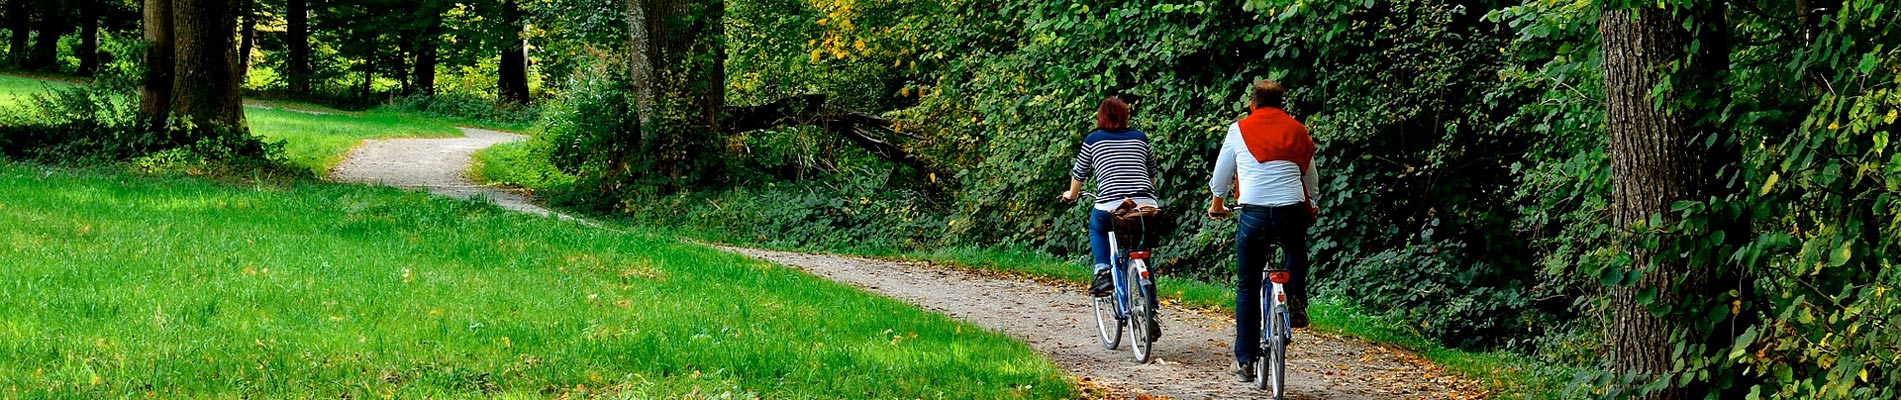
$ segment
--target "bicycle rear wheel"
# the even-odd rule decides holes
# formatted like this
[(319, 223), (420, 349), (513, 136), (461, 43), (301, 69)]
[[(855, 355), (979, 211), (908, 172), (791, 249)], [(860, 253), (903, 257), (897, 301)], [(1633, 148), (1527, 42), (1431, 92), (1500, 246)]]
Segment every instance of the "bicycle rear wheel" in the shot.
[(1129, 319), (1131, 343), (1136, 362), (1141, 363), (1146, 363), (1150, 360), (1151, 346), (1155, 339), (1149, 335), (1151, 325), (1155, 324), (1153, 297), (1146, 291), (1141, 283), (1140, 271), (1145, 267), (1145, 261), (1137, 259), (1129, 262), (1128, 269), (1124, 274), (1130, 314)]
[(1285, 372), (1286, 348), (1289, 341), (1288, 314), (1284, 304), (1274, 304), (1265, 318), (1266, 326), (1265, 360), (1257, 363), (1257, 387), (1264, 390), (1270, 390), (1271, 398), (1278, 400), (1285, 398)]
[(1106, 349), (1116, 349), (1119, 345), (1123, 324), (1116, 318), (1116, 306), (1113, 296), (1094, 297), (1092, 302), (1099, 331), (1099, 338)]

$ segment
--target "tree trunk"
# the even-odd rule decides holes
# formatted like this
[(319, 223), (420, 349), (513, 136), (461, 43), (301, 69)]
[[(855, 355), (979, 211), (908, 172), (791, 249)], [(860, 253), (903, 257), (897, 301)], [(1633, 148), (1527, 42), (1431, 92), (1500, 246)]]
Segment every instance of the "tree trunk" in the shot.
[(377, 45), (376, 40), (372, 39), (367, 46), (371, 53), (364, 58), (365, 64), (362, 71), (363, 77), (359, 95), (361, 99), (370, 99), (373, 95), (373, 82), (374, 74), (377, 68), (375, 50)]
[[(1654, 8), (1607, 9), (1601, 14), (1600, 34), (1608, 111), (1607, 118), (1613, 173), (1613, 208), (1617, 224), (1627, 231), (1644, 232), (1658, 227), (1646, 226), (1653, 215), (1661, 215), (1664, 226), (1675, 226), (1678, 216), (1669, 209), (1674, 202), (1720, 196), (1726, 185), (1716, 172), (1734, 158), (1735, 149), (1726, 133), (1715, 127), (1710, 116), (1721, 110), (1722, 105), (1692, 105), (1681, 100), (1708, 96), (1721, 85), (1719, 76), (1727, 65), (1727, 49), (1720, 41), (1700, 44), (1703, 52), (1694, 58), (1688, 52), (1693, 33), (1685, 29), (1684, 16), (1720, 19), (1720, 15)], [(1671, 371), (1680, 355), (1672, 355), (1679, 341), (1704, 342), (1707, 335), (1687, 315), (1703, 316), (1713, 298), (1718, 259), (1693, 262), (1671, 253), (1661, 254), (1632, 243), (1624, 246), (1634, 258), (1633, 269), (1642, 273), (1637, 283), (1610, 288), (1613, 319), (1606, 338), (1615, 373), (1641, 375), (1640, 385)], [(1683, 388), (1677, 385), (1639, 397), (1647, 399), (1701, 399), (1710, 388), (1699, 382)], [(1671, 64), (1690, 62), (1658, 97), (1651, 94), (1670, 72)], [(1657, 305), (1676, 307), (1674, 312), (1659, 317), (1648, 310)], [(1665, 236), (1662, 248), (1696, 239)], [(1638, 295), (1648, 289), (1657, 292), (1654, 303), (1641, 302)], [(1704, 35), (1722, 24), (1698, 20)], [(1716, 149), (1703, 145), (1710, 135), (1720, 135)]]
[(498, 84), (498, 93), (502, 100), (507, 103), (526, 104), (530, 99), (526, 72), (527, 64), (523, 35), (523, 13), (518, 0), (504, 0), (502, 13), (503, 23), (507, 30), (504, 35), (500, 57)]
[(31, 35), (31, 10), (32, 0), (9, 0), (7, 6), (8, 21), (7, 25), (11, 34), (9, 40), (9, 62), (15, 66), (24, 66), (30, 54), (29, 42)]
[(309, 32), (308, 20), (309, 12), (307, 0), (286, 0), (286, 23), (287, 59), (286, 76), (290, 92), (295, 95), (304, 95), (309, 93), (309, 82), (310, 70), (309, 55), (310, 49), (308, 36)]
[(437, 34), (434, 29), (428, 29), (420, 39), (416, 51), (416, 60), (414, 68), (414, 85), (417, 92), (429, 95), (435, 94), (436, 68), (438, 63)]
[(83, 76), (91, 76), (99, 69), (99, 8), (105, 5), (95, 0), (89, 0), (82, 3), (80, 8), (82, 36), (80, 49), (77, 51), (80, 64), (78, 73)]
[(146, 61), (147, 69), (140, 92), (140, 112), (156, 130), (162, 130), (172, 110), (173, 83), (175, 79), (174, 68), (176, 59), (173, 23), (173, 0), (143, 0), (142, 21), (144, 39), (149, 44), (146, 50)]
[(35, 29), (36, 33), (34, 49), (27, 65), (28, 69), (39, 71), (56, 71), (58, 67), (57, 63), (58, 45), (59, 39), (67, 29), (63, 0), (40, 0), (36, 12), (38, 19)]
[(239, 19), (240, 33), (240, 43), (237, 55), (239, 64), (237, 69), (240, 85), (248, 82), (248, 75), (252, 62), (252, 57), (256, 41), (257, 21), (259, 14), (258, 6), (254, 0), (237, 0), (245, 5)]
[[(710, 159), (702, 155), (718, 153), (717, 139), (722, 133), (722, 115), (724, 111), (724, 53), (723, 40), (724, 1), (646, 0), (628, 0), (628, 11), (630, 64), (629, 69), (636, 112), (640, 115), (643, 153), (652, 156), (652, 171), (667, 177), (703, 180), (718, 176), (718, 164), (691, 165), (694, 161)], [(664, 116), (677, 116), (679, 120), (658, 120)]]
[(237, 0), (172, 0), (173, 12), (174, 43), (176, 47), (175, 80), (173, 86), (172, 107), (175, 113), (201, 126), (210, 124), (243, 129), (242, 101), (239, 91), (238, 63), (234, 35), (237, 12)]

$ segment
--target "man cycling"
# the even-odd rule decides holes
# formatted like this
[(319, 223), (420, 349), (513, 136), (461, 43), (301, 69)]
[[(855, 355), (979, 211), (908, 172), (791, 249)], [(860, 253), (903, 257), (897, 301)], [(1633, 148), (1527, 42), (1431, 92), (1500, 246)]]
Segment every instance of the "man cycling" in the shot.
[(1239, 185), (1235, 192), (1240, 210), (1236, 232), (1237, 274), (1235, 358), (1239, 369), (1236, 375), (1243, 382), (1252, 381), (1252, 364), (1258, 356), (1261, 330), (1263, 270), (1273, 245), (1283, 249), (1282, 265), (1291, 275), (1287, 288), (1290, 326), (1297, 329), (1308, 326), (1305, 280), (1308, 271), (1307, 232), (1317, 208), (1314, 201), (1318, 177), (1312, 165), (1315, 148), (1305, 126), (1284, 112), (1285, 90), (1277, 81), (1262, 79), (1250, 86), (1250, 115), (1229, 126), (1216, 162), (1210, 184), (1212, 195), (1209, 216), (1219, 219), (1225, 218), (1230, 210), (1223, 205), (1232, 185)]

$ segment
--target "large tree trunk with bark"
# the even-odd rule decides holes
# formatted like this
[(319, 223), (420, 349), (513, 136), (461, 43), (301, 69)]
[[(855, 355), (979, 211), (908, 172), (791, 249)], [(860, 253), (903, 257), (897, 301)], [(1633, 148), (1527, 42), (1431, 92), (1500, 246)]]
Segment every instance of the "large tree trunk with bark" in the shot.
[(29, 42), (30, 38), (32, 5), (33, 0), (8, 0), (7, 7), (7, 26), (10, 32), (8, 62), (15, 66), (23, 66), (30, 54)]
[(143, 0), (142, 21), (144, 38), (148, 44), (145, 55), (147, 68), (140, 92), (140, 112), (151, 125), (162, 128), (166, 119), (172, 111), (171, 101), (175, 76), (175, 43), (173, 35), (173, 0)]
[(530, 99), (527, 77), (527, 61), (523, 36), (524, 27), (524, 13), (518, 0), (503, 0), (502, 19), (505, 29), (501, 49), (498, 82), (498, 94), (504, 102), (522, 104), (528, 103)]
[(308, 19), (309, 13), (308, 0), (286, 0), (286, 16), (287, 66), (285, 71), (290, 93), (297, 95), (309, 94), (310, 62), (309, 28)]
[[(1613, 172), (1614, 209), (1617, 224), (1629, 232), (1648, 232), (1662, 227), (1647, 226), (1652, 215), (1660, 215), (1664, 226), (1675, 226), (1679, 216), (1669, 208), (1678, 201), (1701, 201), (1729, 190), (1717, 171), (1737, 158), (1731, 135), (1721, 130), (1710, 116), (1721, 111), (1721, 104), (1685, 101), (1714, 95), (1727, 64), (1721, 17), (1712, 6), (1698, 6), (1700, 10), (1672, 10), (1659, 8), (1607, 9), (1601, 14), (1600, 33), (1608, 111), (1607, 116)], [(1635, 283), (1611, 288), (1613, 318), (1606, 338), (1615, 373), (1640, 375), (1642, 384), (1672, 371), (1679, 355), (1672, 355), (1679, 341), (1709, 344), (1708, 330), (1685, 315), (1704, 316), (1718, 280), (1735, 279), (1718, 275), (1720, 259), (1687, 260), (1675, 253), (1663, 253), (1631, 243), (1624, 246), (1634, 258), (1633, 269), (1642, 275)], [(1641, 396), (1646, 399), (1701, 399), (1711, 388), (1694, 383), (1689, 387), (1674, 386)], [(1663, 237), (1663, 249), (1697, 240), (1678, 234)], [(1659, 316), (1650, 312), (1652, 306), (1674, 306), (1676, 311)], [(1705, 39), (1698, 54), (1688, 54), (1693, 39)], [(1699, 32), (1686, 31), (1684, 18), (1691, 18)], [(1656, 293), (1654, 303), (1641, 300), (1647, 290)], [(1673, 77), (1665, 90), (1653, 92), (1668, 76)], [(1714, 147), (1704, 145), (1712, 137), (1718, 138)], [(1672, 70), (1671, 65), (1688, 65), (1681, 70)]]
[(53, 71), (57, 69), (58, 41), (68, 28), (65, 16), (65, 8), (62, 0), (40, 0), (36, 11), (37, 21), (35, 29), (36, 33), (32, 55), (25, 66), (29, 69), (39, 71)]
[[(147, 57), (152, 71), (143, 94), (141, 111), (150, 118), (175, 115), (201, 127), (213, 125), (243, 129), (243, 119), (234, 38), (237, 9), (235, 0), (146, 0), (146, 36), (153, 41)], [(168, 87), (159, 88), (155, 81), (168, 75), (172, 78)]]
[(716, 177), (720, 172), (717, 164), (690, 165), (695, 160), (718, 151), (717, 141), (723, 134), (725, 52), (722, 41), (724, 1), (628, 0), (630, 74), (635, 107), (642, 123), (642, 144), (646, 154), (654, 155), (653, 171), (668, 177), (703, 180)]
[(77, 50), (80, 65), (78, 73), (83, 76), (91, 76), (99, 69), (99, 18), (100, 8), (106, 6), (95, 0), (84, 0), (80, 5), (81, 40), (80, 49)]

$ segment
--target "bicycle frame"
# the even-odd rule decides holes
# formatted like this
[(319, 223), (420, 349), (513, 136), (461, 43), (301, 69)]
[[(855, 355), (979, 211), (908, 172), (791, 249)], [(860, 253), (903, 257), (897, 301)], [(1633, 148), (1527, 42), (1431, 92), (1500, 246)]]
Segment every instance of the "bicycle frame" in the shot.
[(1128, 303), (1131, 289), (1127, 287), (1126, 270), (1128, 260), (1140, 259), (1145, 261), (1139, 271), (1141, 285), (1152, 286), (1153, 282), (1148, 270), (1146, 261), (1151, 254), (1147, 251), (1131, 251), (1125, 254), (1121, 250), (1117, 232), (1110, 228), (1108, 233), (1111, 252), (1111, 272), (1115, 287), (1113, 295), (1117, 310), (1116, 314), (1119, 321), (1126, 321), (1130, 316), (1131, 308)]

